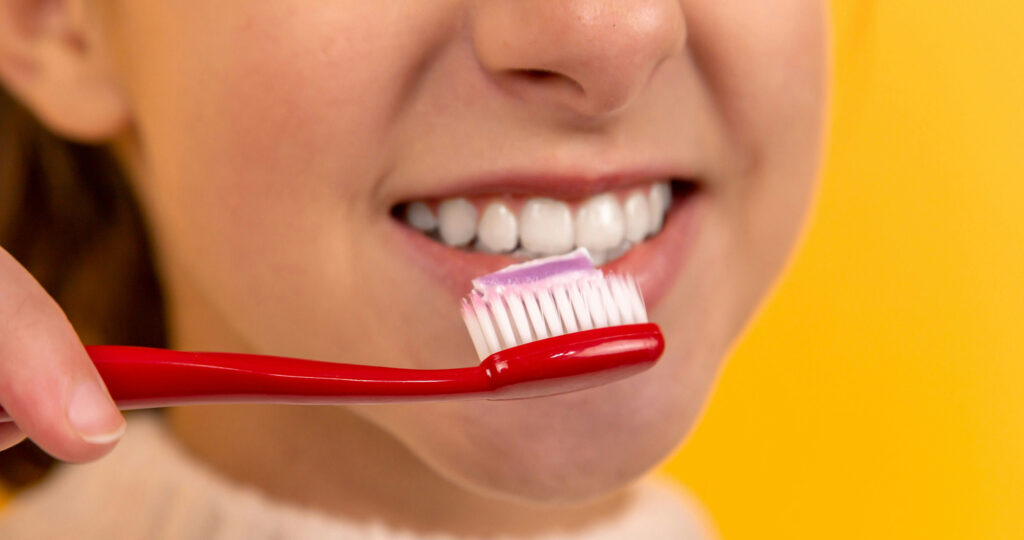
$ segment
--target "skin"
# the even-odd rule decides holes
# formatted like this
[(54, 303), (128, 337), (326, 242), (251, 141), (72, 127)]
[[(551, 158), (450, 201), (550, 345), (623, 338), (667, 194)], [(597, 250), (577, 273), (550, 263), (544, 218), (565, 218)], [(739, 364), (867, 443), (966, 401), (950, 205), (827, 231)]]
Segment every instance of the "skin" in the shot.
[[(800, 232), (812, 197), (820, 152), (826, 77), (824, 6), (818, 1), (604, 0), (441, 0), (429, 3), (342, 1), (303, 6), (270, 1), (12, 0), (0, 7), (0, 76), (6, 86), (54, 130), (68, 137), (111, 146), (130, 170), (154, 239), (175, 348), (242, 351), (368, 364), (426, 368), (464, 366), (474, 358), (450, 292), (418, 270), (389, 238), (397, 224), (388, 213), (393, 206), (459, 179), (523, 166), (587, 174), (664, 162), (681, 163), (699, 185), (700, 222), (687, 262), (651, 314), (667, 335), (667, 354), (654, 370), (613, 385), (574, 394), (519, 402), (474, 402), (322, 408), (256, 405), (182, 408), (170, 412), (172, 429), (197, 456), (230, 475), (279, 496), (352, 517), (378, 517), (421, 530), (526, 532), (584, 523), (626, 504), (629, 484), (665, 458), (692, 428), (723, 359), (781, 272)], [(9, 444), (26, 434), (60, 459), (83, 462), (104, 455), (114, 443), (91, 444), (68, 422), (65, 410), (73, 387), (97, 377), (60, 310), (15, 262), (0, 252), (0, 293), (29, 307), (0, 303), (0, 401), (21, 428), (0, 427), (0, 438)], [(86, 423), (95, 433), (118, 432), (122, 417), (101, 402)]]

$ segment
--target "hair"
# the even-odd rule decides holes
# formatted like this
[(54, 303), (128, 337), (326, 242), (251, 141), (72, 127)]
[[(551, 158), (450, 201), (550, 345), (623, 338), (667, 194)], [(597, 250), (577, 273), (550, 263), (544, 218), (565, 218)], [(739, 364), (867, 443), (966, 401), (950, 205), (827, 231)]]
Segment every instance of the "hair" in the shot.
[[(111, 343), (162, 347), (166, 341), (163, 306), (142, 216), (124, 173), (109, 148), (74, 143), (51, 132), (0, 87), (0, 246), (25, 266), (62, 308), (84, 343)], [(28, 440), (8, 450), (0, 453), (0, 482), (12, 489), (22, 488), (44, 477), (55, 461)]]

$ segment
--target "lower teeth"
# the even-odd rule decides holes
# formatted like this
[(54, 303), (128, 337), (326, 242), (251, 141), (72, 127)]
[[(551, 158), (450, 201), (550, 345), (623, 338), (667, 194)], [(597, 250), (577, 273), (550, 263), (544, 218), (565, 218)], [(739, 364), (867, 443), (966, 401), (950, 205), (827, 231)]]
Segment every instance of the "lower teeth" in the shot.
[[(530, 260), (543, 257), (551, 256), (551, 254), (541, 254), (530, 251), (524, 248), (520, 245), (514, 250), (510, 252), (494, 252), (479, 244), (479, 242), (473, 242), (468, 246), (460, 248), (455, 248), (465, 252), (491, 254), (507, 255), (520, 260)], [(593, 260), (595, 265), (601, 265), (609, 263), (625, 255), (636, 244), (625, 239), (619, 246), (606, 250), (587, 250)], [(425, 234), (430, 238), (440, 243), (444, 243), (437, 231)]]
[[(601, 265), (609, 263), (625, 255), (634, 245), (631, 241), (623, 241), (618, 247), (606, 250), (589, 251), (590, 255), (593, 260), (595, 265)], [(528, 260), (547, 256), (531, 252), (522, 248), (521, 247), (509, 254), (518, 259)]]

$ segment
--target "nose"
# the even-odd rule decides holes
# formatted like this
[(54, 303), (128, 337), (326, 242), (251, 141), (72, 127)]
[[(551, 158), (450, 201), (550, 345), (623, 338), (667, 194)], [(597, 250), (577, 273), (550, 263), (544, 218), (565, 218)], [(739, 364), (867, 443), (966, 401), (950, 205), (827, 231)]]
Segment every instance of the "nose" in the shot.
[(679, 0), (479, 0), (474, 3), (471, 18), (473, 44), (480, 63), (500, 86), (521, 98), (555, 105), (589, 117), (597, 117), (614, 113), (628, 107), (644, 90), (656, 69), (668, 58), (681, 53), (686, 39), (686, 28)]

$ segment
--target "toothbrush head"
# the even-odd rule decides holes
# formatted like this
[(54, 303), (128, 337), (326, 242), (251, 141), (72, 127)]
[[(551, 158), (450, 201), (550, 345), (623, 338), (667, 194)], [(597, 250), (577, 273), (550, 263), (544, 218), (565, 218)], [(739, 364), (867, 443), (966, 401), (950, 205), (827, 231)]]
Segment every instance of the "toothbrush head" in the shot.
[(474, 280), (474, 289), (463, 301), (463, 318), (477, 354), (491, 378), (500, 400), (567, 392), (599, 385), (637, 373), (653, 366), (664, 350), (664, 339), (656, 324), (649, 323), (641, 292), (632, 276), (605, 275), (595, 267), (585, 249), (567, 255), (529, 261)]

